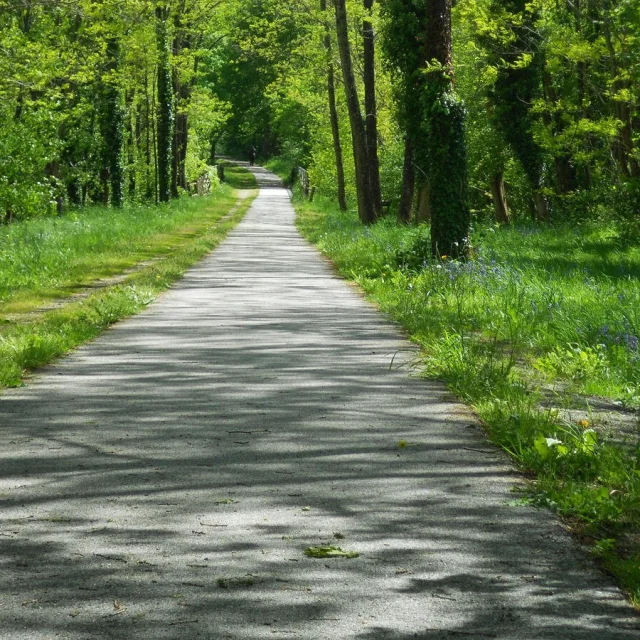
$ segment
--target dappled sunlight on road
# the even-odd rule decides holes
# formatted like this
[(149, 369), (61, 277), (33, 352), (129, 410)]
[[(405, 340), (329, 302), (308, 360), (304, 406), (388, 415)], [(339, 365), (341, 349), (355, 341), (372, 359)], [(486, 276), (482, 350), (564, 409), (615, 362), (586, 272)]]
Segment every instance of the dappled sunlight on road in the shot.
[[(156, 304), (38, 376), (28, 388), (9, 391), (0, 400), (3, 444), (0, 471), (1, 534), (0, 619), (1, 637), (130, 638), (362, 638), (379, 639), (494, 638), (612, 640), (636, 637), (639, 628), (631, 610), (605, 576), (600, 574), (548, 513), (509, 505), (511, 488), (518, 480), (503, 456), (485, 441), (473, 417), (438, 384), (410, 376), (413, 351), (394, 327), (333, 276), (329, 268), (296, 233), (287, 193), (269, 174), (255, 168), (263, 189), (249, 214), (218, 250)], [(304, 557), (304, 549), (326, 543), (361, 552), (358, 559), (318, 560)]]

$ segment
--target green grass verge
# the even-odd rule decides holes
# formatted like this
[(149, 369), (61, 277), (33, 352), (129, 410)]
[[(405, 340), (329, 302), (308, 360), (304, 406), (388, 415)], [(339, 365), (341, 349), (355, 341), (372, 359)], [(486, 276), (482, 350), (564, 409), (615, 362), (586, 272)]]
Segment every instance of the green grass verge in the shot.
[(291, 170), (294, 165), (291, 161), (281, 157), (273, 157), (265, 163), (265, 168), (275, 174), (282, 179), (285, 184), (289, 183), (291, 176)]
[(218, 187), (206, 200), (208, 207), (203, 207), (200, 198), (183, 198), (161, 206), (129, 206), (120, 210), (103, 207), (94, 207), (71, 212), (65, 216), (26, 220), (0, 227), (0, 321), (6, 322), (6, 316), (15, 313), (23, 313), (42, 306), (50, 300), (70, 295), (87, 284), (99, 279), (115, 275), (142, 262), (167, 254), (201, 233), (220, 215), (230, 209), (236, 201), (236, 196), (228, 186)]
[(143, 309), (182, 275), (191, 266), (210, 252), (240, 220), (249, 208), (252, 199), (245, 199), (231, 216), (225, 218), (237, 200), (231, 189), (223, 189), (218, 194), (173, 205), (176, 209), (187, 207), (191, 213), (187, 227), (175, 227), (173, 236), (165, 231), (157, 260), (152, 264), (133, 273), (121, 284), (106, 288), (81, 301), (69, 303), (55, 310), (41, 314), (35, 321), (7, 327), (0, 336), (0, 387), (18, 386), (22, 383), (25, 373), (50, 362), (96, 336), (110, 325)]
[(222, 161), (218, 162), (225, 167), (225, 183), (230, 186), (236, 189), (253, 189), (258, 187), (257, 182), (254, 176), (247, 168), (236, 165), (231, 161)]
[(431, 261), (428, 251), (430, 245), (428, 228), (400, 227), (389, 218), (365, 229), (353, 214), (339, 213), (332, 204), (318, 200), (313, 204), (298, 202), (298, 224), (303, 234), (333, 260), (342, 275), (357, 282), (371, 300), (405, 327), (413, 340), (423, 348), (426, 375), (444, 379), (461, 398), (473, 406), (485, 424), (490, 438), (511, 455), (521, 469), (535, 479), (522, 501), (552, 508), (565, 517), (577, 534), (590, 541), (602, 564), (617, 576), (635, 604), (640, 604), (640, 452), (637, 437), (625, 444), (591, 428), (588, 419), (573, 423), (562, 419), (558, 411), (544, 408), (544, 400), (551, 391), (556, 403), (575, 394), (597, 394), (614, 399), (632, 409), (639, 407), (640, 377), (638, 338), (640, 334), (640, 249), (620, 249), (612, 228), (593, 225), (552, 229), (536, 227), (503, 229), (488, 225), (478, 227), (472, 232), (473, 258), (467, 263)]

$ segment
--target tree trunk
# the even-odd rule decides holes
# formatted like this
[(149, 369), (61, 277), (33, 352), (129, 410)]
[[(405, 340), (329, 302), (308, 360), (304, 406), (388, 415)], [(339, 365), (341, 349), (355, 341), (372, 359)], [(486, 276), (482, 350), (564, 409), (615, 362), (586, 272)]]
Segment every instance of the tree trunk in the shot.
[(348, 110), (351, 127), (355, 167), (358, 210), (361, 221), (366, 224), (372, 224), (375, 220), (375, 211), (371, 194), (369, 180), (369, 165), (364, 125), (357, 92), (355, 78), (352, 65), (350, 45), (348, 38), (348, 26), (345, 0), (335, 0), (337, 34)]
[[(124, 204), (124, 174), (123, 157), (125, 118), (125, 112), (121, 103), (122, 99), (120, 89), (114, 84), (114, 80), (111, 76), (103, 88), (103, 103), (102, 130), (104, 146), (104, 170), (105, 182), (109, 182), (111, 193), (111, 206), (120, 207)], [(105, 71), (114, 77), (119, 70), (120, 54), (120, 44), (116, 37), (107, 40), (106, 56), (107, 62)], [(103, 195), (103, 199), (108, 200), (108, 195)]]
[(413, 203), (415, 187), (415, 172), (414, 165), (413, 150), (410, 138), (407, 136), (405, 142), (405, 147), (403, 171), (403, 181), (401, 198), (398, 210), (398, 222), (402, 224), (409, 224), (411, 219), (411, 211)]
[(135, 198), (136, 188), (136, 161), (137, 143), (139, 135), (139, 120), (135, 106), (135, 91), (126, 97), (129, 111), (129, 116), (127, 122), (127, 154), (128, 176), (128, 193), (130, 198)]
[(429, 144), (428, 199), (431, 218), (431, 249), (433, 257), (440, 258), (445, 255), (455, 258), (464, 258), (467, 252), (470, 215), (468, 203), (467, 165), (464, 125), (464, 107), (454, 94), (453, 83), (451, 15), (451, 0), (427, 0), (426, 64), (434, 60), (439, 63), (440, 69), (427, 69), (426, 111), (422, 116), (428, 118)]
[(156, 11), (156, 32), (159, 57), (158, 64), (158, 119), (157, 127), (158, 167), (159, 201), (164, 202), (170, 201), (171, 196), (171, 188), (173, 157), (174, 106), (170, 53), (170, 43), (167, 19), (167, 10), (157, 6)]
[(499, 171), (493, 175), (490, 182), (490, 186), (495, 212), (496, 221), (500, 224), (510, 224), (510, 218), (504, 183), (503, 171)]
[[(568, 194), (576, 190), (578, 186), (577, 181), (577, 174), (574, 166), (571, 161), (571, 156), (565, 151), (559, 150), (554, 157), (554, 163), (556, 178), (556, 188), (559, 194), (564, 195)], [(554, 137), (558, 136), (565, 131), (567, 127), (560, 112), (554, 109), (555, 112), (552, 118), (546, 109), (543, 117), (545, 124), (549, 129)], [(546, 67), (546, 58), (545, 61), (545, 68), (543, 72), (543, 85), (545, 101), (554, 105), (558, 104), (559, 100), (557, 93), (553, 87), (551, 75)]]
[(426, 223), (432, 221), (431, 210), (430, 191), (427, 183), (426, 182), (421, 185), (418, 194), (418, 198), (416, 218), (416, 223)]
[[(343, 154), (340, 136), (339, 123), (336, 100), (335, 89), (335, 75), (332, 54), (331, 37), (327, 23), (324, 44), (327, 55), (327, 76), (328, 98), (333, 142), (336, 165), (337, 184), (338, 192), (338, 203), (341, 211), (346, 211), (347, 209)], [(320, 7), (323, 12), (326, 12), (327, 8), (326, 0), (320, 0)]]
[[(535, 25), (535, 12), (526, 12), (527, 0), (494, 0), (491, 5), (493, 11), (498, 12), (505, 9), (517, 16), (522, 16), (522, 21), (511, 25), (513, 40), (507, 47), (501, 47), (490, 52), (492, 61), (499, 69), (491, 94), (493, 121), (497, 129), (501, 131), (523, 168), (528, 180), (537, 208), (537, 217), (549, 218), (547, 200), (539, 195), (543, 182), (544, 154), (533, 133), (535, 123), (532, 108), (536, 98), (540, 96), (543, 73), (543, 63), (541, 39)], [(518, 65), (524, 52), (532, 59), (527, 66)]]
[(540, 222), (550, 222), (550, 216), (549, 207), (546, 198), (543, 194), (536, 190), (533, 195), (533, 200), (535, 209), (536, 219)]
[[(173, 80), (175, 100), (175, 128), (173, 142), (172, 185), (172, 193), (173, 197), (178, 197), (178, 189), (187, 190), (186, 169), (186, 160), (188, 140), (188, 115), (186, 109), (191, 93), (191, 87), (189, 83), (182, 82), (178, 70), (173, 68)], [(175, 36), (173, 43), (173, 53), (176, 57), (185, 49), (190, 49), (190, 39), (187, 31), (183, 30), (182, 15), (185, 7), (181, 6), (177, 11), (174, 18)]]
[(154, 198), (156, 205), (159, 203), (159, 182), (158, 137), (158, 127), (157, 110), (155, 109), (156, 99), (157, 73), (157, 67), (154, 74), (152, 86), (152, 104), (154, 107), (152, 114), (153, 165), (154, 169), (153, 190)]
[(145, 82), (144, 86), (145, 90), (145, 166), (146, 172), (145, 197), (149, 200), (155, 197), (155, 185), (154, 181), (155, 171), (155, 160), (152, 166), (152, 152), (151, 137), (153, 132), (153, 128), (151, 104), (149, 93), (148, 73), (145, 69)]
[[(377, 216), (382, 215), (382, 201), (378, 152), (377, 104), (375, 82), (375, 34), (372, 22), (366, 18), (363, 22), (364, 50), (363, 62), (364, 68), (364, 79), (365, 111), (366, 115), (365, 124), (369, 170), (369, 179), (374, 208)], [(364, 0), (365, 11), (370, 14), (373, 4), (373, 0)]]

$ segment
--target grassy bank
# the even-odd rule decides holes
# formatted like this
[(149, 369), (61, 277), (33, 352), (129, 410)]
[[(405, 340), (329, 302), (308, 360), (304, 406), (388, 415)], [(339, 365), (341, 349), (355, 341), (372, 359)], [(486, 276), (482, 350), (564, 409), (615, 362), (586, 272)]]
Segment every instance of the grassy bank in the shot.
[[(102, 208), (87, 210), (58, 218), (25, 221), (0, 229), (3, 250), (0, 268), (0, 317), (3, 321), (0, 337), (0, 387), (19, 385), (26, 372), (49, 362), (97, 335), (109, 325), (142, 309), (183, 274), (185, 270), (211, 251), (237, 223), (248, 209), (251, 199), (244, 200), (237, 208), (237, 196), (229, 187), (222, 187), (208, 197), (178, 200), (162, 207), (134, 207), (115, 211)], [(136, 269), (117, 285), (105, 287), (81, 300), (69, 300), (68, 296), (100, 278), (116, 275), (137, 265)], [(53, 300), (57, 302), (55, 309), (42, 313), (32, 313)]]
[[(472, 232), (473, 258), (465, 264), (452, 261), (433, 262), (424, 248), (430, 246), (427, 228), (399, 228), (393, 220), (384, 220), (369, 228), (362, 227), (354, 214), (341, 214), (330, 203), (298, 204), (300, 230), (332, 260), (343, 275), (359, 284), (371, 300), (401, 323), (423, 349), (426, 374), (444, 379), (459, 396), (473, 406), (485, 424), (491, 440), (505, 449), (534, 481), (520, 500), (550, 507), (562, 514), (575, 532), (591, 542), (603, 565), (616, 574), (636, 605), (640, 604), (640, 451), (636, 418), (633, 430), (622, 432), (597, 424), (589, 407), (605, 397), (616, 411), (636, 412), (640, 403), (639, 339), (640, 333), (640, 249), (620, 249), (613, 228), (585, 225), (580, 227), (548, 229), (537, 227), (502, 229), (488, 225), (478, 227)], [(565, 409), (579, 402), (586, 410), (577, 421)]]
[(277, 175), (287, 184), (291, 177), (291, 173), (292, 169), (295, 164), (293, 161), (280, 157), (275, 157), (268, 160), (265, 164), (265, 168)]
[(225, 176), (225, 183), (235, 189), (253, 189), (258, 187), (257, 182), (253, 174), (249, 172), (246, 168), (234, 164), (233, 161), (222, 160), (217, 164), (224, 166)]

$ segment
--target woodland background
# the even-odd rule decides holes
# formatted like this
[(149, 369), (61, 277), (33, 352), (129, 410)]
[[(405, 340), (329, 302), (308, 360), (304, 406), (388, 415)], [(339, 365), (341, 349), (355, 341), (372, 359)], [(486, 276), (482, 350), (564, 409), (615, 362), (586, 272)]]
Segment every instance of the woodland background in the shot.
[[(305, 166), (320, 194), (338, 197), (335, 149), (328, 108), (327, 75), (334, 71), (339, 132), (343, 149), (346, 198), (354, 203), (356, 179), (333, 8), (320, 1), (215, 0), (0, 0), (0, 212), (6, 219), (54, 214), (77, 204), (165, 200), (179, 195), (213, 163), (216, 151), (242, 156), (255, 144), (263, 160), (278, 155), (290, 166)], [(454, 97), (465, 108), (469, 206), (474, 217), (496, 216), (500, 222), (534, 217), (550, 221), (603, 218), (617, 220), (622, 238), (637, 238), (640, 191), (640, 6), (632, 0), (460, 0), (453, 8)], [(435, 60), (424, 59), (426, 1), (417, 0), (346, 2), (351, 55), (360, 94), (364, 91), (367, 42), (375, 49), (375, 106), (377, 148), (382, 198), (399, 206), (407, 140), (414, 141), (413, 170), (419, 183), (430, 174), (428, 153), (416, 135), (415, 115), (420, 116), (419, 85), (434, 69)], [(414, 202), (414, 215), (420, 216), (420, 202)]]

